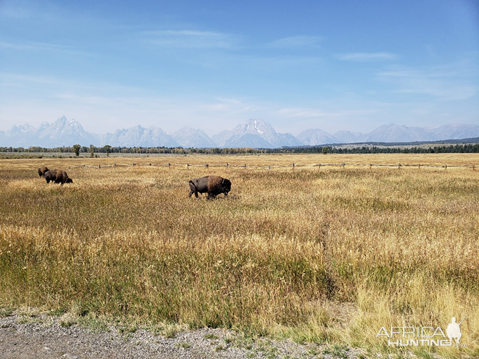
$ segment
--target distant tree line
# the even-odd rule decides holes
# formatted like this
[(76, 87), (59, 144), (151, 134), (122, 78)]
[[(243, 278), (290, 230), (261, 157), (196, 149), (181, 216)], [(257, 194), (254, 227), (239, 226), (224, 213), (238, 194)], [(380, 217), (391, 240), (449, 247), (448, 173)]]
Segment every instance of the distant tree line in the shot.
[(110, 153), (125, 154), (232, 154), (257, 154), (280, 153), (319, 153), (326, 154), (330, 153), (339, 154), (363, 154), (386, 153), (479, 153), (479, 144), (457, 144), (453, 145), (441, 145), (426, 147), (416, 147), (362, 146), (348, 148), (329, 146), (293, 147), (286, 147), (274, 149), (232, 148), (204, 148), (160, 147), (114, 147), (107, 145), (102, 147), (98, 147), (91, 145), (87, 147), (78, 145), (49, 148), (34, 146), (28, 148), (20, 147), (0, 147), (0, 152), (13, 153), (73, 153), (78, 156), (82, 153), (90, 154), (92, 158), (95, 154), (104, 153), (108, 156)]
[[(320, 153), (327, 154), (325, 153), (346, 154), (363, 154), (386, 153), (479, 153), (479, 144), (458, 144), (454, 145), (448, 145), (424, 147), (389, 147), (367, 146), (345, 148), (339, 147), (311, 147), (289, 148), (288, 147), (289, 153)], [(279, 151), (283, 152), (283, 148)], [(327, 148), (327, 151), (323, 150)]]

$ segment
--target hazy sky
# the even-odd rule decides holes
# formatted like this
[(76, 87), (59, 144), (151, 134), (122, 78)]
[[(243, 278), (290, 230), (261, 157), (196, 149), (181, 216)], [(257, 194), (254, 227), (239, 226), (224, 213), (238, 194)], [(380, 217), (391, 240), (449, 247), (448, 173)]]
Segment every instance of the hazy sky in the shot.
[(368, 132), (383, 124), (391, 124), (426, 127), (450, 123), (479, 123), (479, 0), (380, 0), (376, 1), (308, 0), (303, 1), (251, 0), (93, 1), (0, 0), (0, 130), (27, 123), (36, 126), (43, 122), (52, 122), (63, 115), (78, 120), (88, 132), (103, 133), (135, 125), (157, 126), (171, 133), (185, 126), (200, 128), (212, 135), (251, 119), (261, 119), (272, 124), (278, 132), (290, 132), (296, 135), (307, 128), (319, 128), (332, 133), (341, 130)]

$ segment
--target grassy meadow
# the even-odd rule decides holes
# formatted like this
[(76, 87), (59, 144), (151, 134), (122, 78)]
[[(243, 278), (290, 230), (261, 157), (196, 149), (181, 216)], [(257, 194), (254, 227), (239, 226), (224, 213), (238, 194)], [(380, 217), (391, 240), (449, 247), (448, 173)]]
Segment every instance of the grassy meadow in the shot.
[[(461, 325), (463, 347), (431, 348), (444, 357), (479, 356), (479, 168), (380, 167), (358, 166), (335, 167), (331, 166), (260, 169), (229, 167), (144, 166), (66, 169), (83, 164), (95, 166), (122, 163), (232, 164), (258, 166), (318, 163), (468, 165), (479, 162), (478, 154), (297, 155), (229, 156), (177, 156), (141, 158), (78, 158), (0, 159), (0, 308), (38, 308), (55, 313), (69, 312), (84, 318), (109, 318), (138, 323), (179, 323), (194, 328), (206, 326), (232, 328), (249, 334), (292, 338), (296, 341), (343, 344), (387, 352), (398, 352), (396, 348), (388, 347), (385, 336), (376, 337), (381, 327), (441, 327), (444, 331), (452, 317), (467, 318)], [(231, 179), (233, 189), (225, 199), (222, 194), (215, 200), (188, 198), (188, 179), (215, 174)], [(37, 173), (37, 167), (44, 166), (66, 170), (75, 183), (63, 185), (47, 184)], [(431, 357), (427, 347), (404, 347), (420, 356)]]

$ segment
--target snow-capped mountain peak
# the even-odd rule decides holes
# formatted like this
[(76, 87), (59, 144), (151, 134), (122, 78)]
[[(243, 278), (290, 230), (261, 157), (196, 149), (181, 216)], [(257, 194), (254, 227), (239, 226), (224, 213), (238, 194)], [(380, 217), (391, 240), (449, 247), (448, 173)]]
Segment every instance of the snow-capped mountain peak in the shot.
[(303, 145), (300, 141), (290, 134), (278, 134), (270, 124), (262, 120), (257, 120), (251, 119), (243, 124), (236, 126), (232, 131), (224, 131), (212, 137), (213, 140), (221, 147), (245, 147), (268, 148), (273, 148), (285, 146), (299, 146)]
[(322, 145), (326, 144), (364, 142), (400, 142), (431, 141), (479, 137), (479, 126), (470, 124), (448, 124), (436, 127), (425, 128), (391, 124), (381, 126), (367, 134), (339, 131), (332, 135), (319, 129), (309, 129), (302, 132), (296, 137), (291, 134), (278, 134), (272, 125), (262, 120), (252, 119), (229, 130), (223, 131), (211, 138), (200, 129), (185, 127), (170, 135), (158, 127), (152, 126), (145, 128), (140, 125), (124, 129), (119, 129), (112, 133), (108, 133), (103, 135), (86, 132), (78, 121), (62, 116), (52, 123), (43, 122), (37, 129), (27, 124), (18, 126), (14, 125), (9, 131), (0, 131), (0, 146), (25, 147), (37, 146), (50, 147), (72, 146), (74, 144), (103, 146), (107, 144), (112, 146), (131, 147), (154, 147), (158, 146), (173, 147), (181, 146), (187, 148), (235, 147), (278, 148), (284, 146)]
[[(264, 130), (263, 132), (258, 126), (258, 121), (256, 120), (253, 121), (254, 124), (254, 128), (257, 133), (261, 135), (264, 134)], [(250, 126), (250, 125), (249, 123), (248, 126), (248, 130)]]

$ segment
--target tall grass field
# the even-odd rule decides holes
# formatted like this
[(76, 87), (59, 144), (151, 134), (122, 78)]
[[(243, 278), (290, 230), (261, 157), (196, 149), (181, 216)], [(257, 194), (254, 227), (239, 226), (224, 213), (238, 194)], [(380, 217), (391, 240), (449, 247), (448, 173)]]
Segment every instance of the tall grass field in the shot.
[[(466, 165), (479, 164), (478, 154), (297, 155), (229, 156), (181, 156), (138, 158), (92, 158), (0, 159), (0, 308), (32, 307), (54, 312), (74, 311), (78, 315), (95, 318), (111, 318), (138, 323), (179, 323), (194, 328), (209, 326), (230, 328), (254, 335), (266, 335), (308, 342), (345, 344), (388, 353), (412, 352), (425, 357), (435, 352), (446, 358), (479, 357), (479, 170)], [(453, 316), (459, 321), (468, 316), (461, 324), (461, 346), (388, 346), (388, 339), (405, 341), (414, 337), (396, 334), (391, 338), (385, 335), (393, 328), (441, 328), (444, 333)], [(220, 195), (214, 200), (188, 198), (190, 179), (213, 174), (231, 179), (232, 189), (227, 197)], [(37, 169), (43, 166), (65, 169), (75, 183), (65, 185), (49, 184), (38, 176)], [(75, 167), (81, 165), (102, 166), (133, 162), (182, 164), (177, 166), (157, 166)], [(293, 164), (344, 163), (365, 164), (361, 166), (274, 167)], [(244, 167), (185, 166), (206, 163), (248, 165)], [(395, 167), (370, 167), (366, 164), (398, 164), (404, 165)], [(271, 165), (271, 169), (247, 168)], [(405, 166), (419, 164), (439, 167)]]

